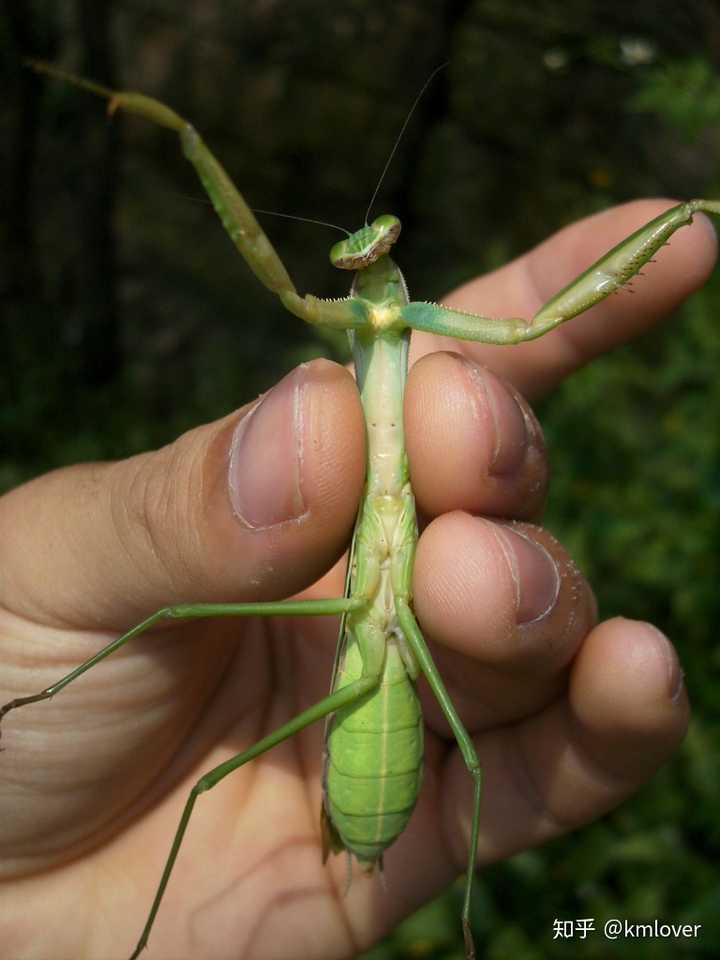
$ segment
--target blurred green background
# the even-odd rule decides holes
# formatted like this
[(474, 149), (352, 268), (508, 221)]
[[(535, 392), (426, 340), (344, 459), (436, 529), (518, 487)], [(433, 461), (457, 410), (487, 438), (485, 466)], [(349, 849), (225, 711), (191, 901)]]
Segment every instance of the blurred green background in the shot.
[[(357, 226), (410, 103), (434, 66), (449, 59), (418, 107), (383, 185), (375, 210), (396, 212), (405, 226), (398, 254), (415, 299), (437, 298), (458, 282), (498, 265), (574, 219), (637, 196), (720, 197), (720, 8), (710, 0), (589, 3), (585, 0), (456, 0), (452, 2), (285, 0), (147, 0), (109, 4), (85, 0), (6, 1), (0, 21), (0, 180), (4, 210), (1, 257), (2, 349), (0, 356), (0, 485), (4, 489), (40, 471), (75, 460), (122, 456), (168, 440), (190, 425), (223, 415), (266, 388), (293, 365), (319, 353), (345, 360), (343, 340), (319, 337), (281, 310), (236, 257), (171, 135), (126, 116), (107, 123), (102, 102), (21, 69), (22, 56), (42, 56), (104, 82), (139, 89), (168, 101), (197, 124), (254, 206)], [(697, 714), (683, 750), (638, 796), (591, 828), (483, 871), (474, 908), (476, 936), (487, 960), (630, 957), (634, 960), (720, 956), (720, 647), (715, 637), (720, 610), (720, 452), (719, 448), (720, 273), (661, 331), (575, 374), (540, 410), (555, 472), (546, 523), (565, 542), (596, 587), (603, 618), (618, 613), (654, 621), (677, 642)], [(329, 266), (326, 252), (337, 236), (327, 229), (272, 218), (265, 224), (301, 291), (343, 296), (347, 279)], [(462, 957), (458, 889), (423, 910), (366, 958)], [(582, 917), (703, 923), (702, 937), (693, 941), (553, 939), (553, 919)]]

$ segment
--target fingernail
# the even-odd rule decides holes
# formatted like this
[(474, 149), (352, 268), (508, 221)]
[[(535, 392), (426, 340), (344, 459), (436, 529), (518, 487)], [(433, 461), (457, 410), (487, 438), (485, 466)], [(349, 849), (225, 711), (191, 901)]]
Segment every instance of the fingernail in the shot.
[(230, 502), (235, 515), (250, 528), (261, 529), (300, 517), (306, 510), (302, 492), (302, 452), (305, 396), (305, 369), (302, 365), (279, 382), (237, 425), (231, 443), (228, 481)]
[(478, 395), (478, 400), (485, 408), (493, 429), (493, 440), (489, 460), (488, 471), (491, 476), (507, 476), (520, 470), (524, 463), (528, 444), (535, 433), (529, 429), (526, 413), (516, 396), (490, 373), (466, 361), (464, 365)]
[(682, 697), (684, 689), (684, 672), (679, 666), (673, 675), (670, 687), (670, 699), (673, 704), (678, 704)]
[(547, 616), (555, 605), (559, 594), (560, 578), (556, 564), (546, 549), (520, 532), (507, 526), (495, 527), (500, 543), (507, 559), (516, 589), (516, 615), (518, 625), (526, 625), (540, 620)]
[(673, 646), (668, 637), (653, 624), (645, 624), (656, 637), (658, 650), (661, 654), (665, 663), (667, 672), (667, 691), (669, 698), (673, 704), (677, 704), (681, 699), (684, 688), (684, 675)]

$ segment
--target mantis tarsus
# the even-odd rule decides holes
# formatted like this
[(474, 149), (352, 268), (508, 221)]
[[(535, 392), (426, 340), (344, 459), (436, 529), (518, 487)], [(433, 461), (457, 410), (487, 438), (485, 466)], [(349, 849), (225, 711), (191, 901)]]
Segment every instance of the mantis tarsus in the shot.
[(462, 918), (467, 958), (476, 956), (468, 923), (479, 827), (481, 771), (474, 747), (434, 665), (412, 608), (411, 579), (417, 531), (414, 503), (404, 445), (402, 407), (410, 332), (416, 330), (506, 346), (539, 337), (616, 291), (641, 269), (677, 228), (690, 223), (695, 212), (720, 213), (720, 202), (696, 200), (675, 206), (626, 238), (544, 305), (532, 319), (497, 319), (462, 313), (436, 304), (409, 302), (403, 277), (388, 253), (400, 234), (400, 221), (392, 215), (381, 216), (332, 248), (332, 264), (355, 273), (349, 297), (335, 301), (299, 295), (256, 218), (192, 126), (167, 106), (146, 96), (111, 90), (40, 63), (35, 67), (110, 99), (110, 112), (122, 108), (175, 131), (233, 242), (256, 276), (292, 313), (310, 324), (348, 330), (366, 422), (368, 459), (366, 482), (352, 541), (345, 595), (336, 599), (220, 604), (184, 604), (160, 609), (45, 690), (11, 701), (0, 710), (0, 718), (15, 708), (50, 698), (114, 651), (162, 621), (227, 616), (341, 616), (340, 640), (330, 694), (254, 745), (201, 777), (188, 797), (147, 921), (130, 960), (137, 957), (146, 945), (197, 797), (220, 782), (225, 776), (317, 720), (327, 721), (327, 754), (323, 811), (325, 854), (345, 850), (369, 870), (382, 862), (383, 851), (402, 833), (412, 813), (420, 787), (422, 758), (422, 719), (413, 681), (424, 674), (453, 732), (475, 787)]

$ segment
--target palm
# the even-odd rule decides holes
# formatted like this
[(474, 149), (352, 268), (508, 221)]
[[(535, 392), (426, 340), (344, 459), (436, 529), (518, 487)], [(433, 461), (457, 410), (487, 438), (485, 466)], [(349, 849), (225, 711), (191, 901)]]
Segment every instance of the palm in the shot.
[[(36, 874), (16, 891), (34, 928), (47, 930), (46, 955), (76, 954), (78, 939), (87, 944), (87, 956), (126, 957), (141, 926), (189, 787), (204, 772), (232, 753), (239, 752), (326, 693), (337, 629), (334, 618), (301, 621), (206, 622), (162, 632), (111, 660), (64, 696), (26, 712), (22, 727), (6, 734), (7, 754), (23, 777), (22, 802), (14, 807), (33, 822), (15, 855), (32, 860)], [(280, 949), (279, 930), (288, 929), (287, 956), (310, 957), (335, 957), (350, 949), (345, 911), (361, 912), (368, 895), (378, 891), (361, 876), (344, 899), (345, 863), (335, 860), (331, 874), (323, 871), (319, 850), (319, 813), (321, 800), (322, 726), (317, 724), (235, 774), (224, 786), (203, 798), (154, 932), (152, 947), (158, 957), (195, 955), (200, 942), (206, 957), (222, 956), (229, 935), (240, 956)], [(415, 890), (395, 877), (381, 917), (351, 924), (366, 943), (451, 878), (453, 869), (448, 861), (440, 873)], [(427, 801), (402, 844), (406, 863), (415, 839), (427, 829), (437, 830), (437, 806)], [(62, 928), (55, 921), (58, 888), (75, 904), (72, 925)], [(337, 568), (309, 593), (342, 591), (342, 572)], [(323, 944), (310, 950), (299, 932), (298, 917), (308, 939), (319, 923), (327, 933)], [(64, 634), (62, 647), (82, 655), (83, 635)], [(66, 786), (55, 805), (46, 803), (59, 773)], [(431, 741), (427, 754), (438, 759), (443, 751)], [(15, 835), (17, 821), (3, 819), (9, 836)], [(47, 831), (57, 832), (57, 842), (47, 851)], [(108, 915), (118, 917), (118, 927), (97, 920)], [(39, 649), (45, 638), (30, 624)]]
[[(27, 777), (19, 810), (32, 813), (33, 830), (26, 835), (23, 852), (41, 869), (15, 893), (32, 928), (47, 930), (46, 956), (78, 955), (78, 941), (86, 945), (83, 957), (125, 957), (139, 932), (187, 792), (198, 776), (231, 754), (242, 750), (325, 694), (337, 628), (334, 619), (200, 623), (164, 632), (107, 664), (54, 703), (40, 705), (7, 740), (7, 754)], [(236, 773), (213, 792), (202, 797), (151, 939), (154, 956), (223, 957), (230, 941), (236, 955), (318, 958), (352, 955), (388, 930), (397, 920), (446, 885), (461, 865), (460, 844), (448, 842), (454, 827), (447, 812), (463, 795), (465, 775), (435, 709), (427, 702), (426, 778), (423, 794), (412, 823), (387, 858), (388, 893), (358, 874), (345, 898), (346, 864), (338, 857), (326, 873), (320, 859), (319, 814), (321, 799), (322, 727), (316, 724)], [(500, 840), (508, 849), (521, 848), (538, 828), (537, 815), (496, 759), (518, 735), (541, 736), (550, 716), (558, 711), (557, 691), (567, 685), (566, 670), (556, 668), (536, 682), (507, 680), (513, 699), (489, 666), (446, 651), (443, 664), (455, 697), (481, 705), (468, 711), (484, 742), (490, 784), (496, 779), (492, 808), (518, 807), (524, 814)], [(73, 906), (73, 925), (57, 924), (58, 889)], [(341, 573), (337, 569), (310, 593), (341, 590)], [(49, 788), (57, 789), (58, 775), (67, 786), (53, 805), (46, 802)], [(592, 610), (586, 601), (578, 636), (587, 632)], [(69, 635), (62, 638), (66, 650), (85, 642)], [(56, 831), (58, 842), (47, 853), (47, 830)], [(35, 750), (36, 734), (50, 730)], [(493, 845), (492, 812), (487, 842)]]

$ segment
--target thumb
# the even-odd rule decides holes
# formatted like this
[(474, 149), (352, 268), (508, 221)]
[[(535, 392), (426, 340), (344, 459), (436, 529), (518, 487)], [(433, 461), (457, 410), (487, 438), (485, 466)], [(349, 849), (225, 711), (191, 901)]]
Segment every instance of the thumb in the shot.
[(86, 464), (55, 471), (14, 490), (0, 500), (1, 583), (0, 604), (17, 615), (50, 625), (104, 627), (121, 630), (162, 606), (180, 602), (237, 601), (282, 598), (310, 584), (340, 556), (348, 540), (362, 487), (364, 468), (364, 426), (356, 387), (350, 374), (338, 365), (319, 359), (294, 370), (260, 400), (219, 421), (192, 430), (160, 450), (113, 463)]

